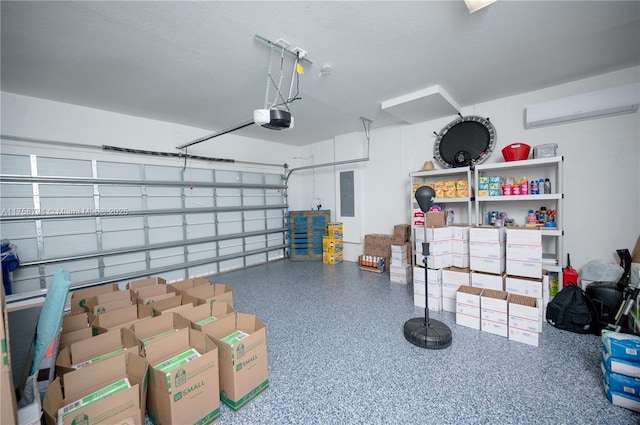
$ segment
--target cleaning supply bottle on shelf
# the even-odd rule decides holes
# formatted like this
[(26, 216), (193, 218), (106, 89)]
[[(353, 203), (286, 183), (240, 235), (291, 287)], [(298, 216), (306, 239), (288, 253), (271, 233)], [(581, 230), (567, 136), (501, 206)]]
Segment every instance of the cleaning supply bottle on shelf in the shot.
[(523, 195), (528, 195), (529, 193), (529, 183), (527, 177), (523, 177), (523, 178), (521, 181), (520, 190), (520, 194)]

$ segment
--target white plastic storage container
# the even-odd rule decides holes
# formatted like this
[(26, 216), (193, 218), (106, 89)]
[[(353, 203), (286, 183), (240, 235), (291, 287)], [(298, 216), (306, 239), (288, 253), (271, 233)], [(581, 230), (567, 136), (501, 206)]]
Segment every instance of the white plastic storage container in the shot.
[(539, 145), (533, 148), (533, 157), (534, 159), (538, 158), (553, 157), (557, 156), (557, 149), (558, 145), (554, 143), (549, 144)]

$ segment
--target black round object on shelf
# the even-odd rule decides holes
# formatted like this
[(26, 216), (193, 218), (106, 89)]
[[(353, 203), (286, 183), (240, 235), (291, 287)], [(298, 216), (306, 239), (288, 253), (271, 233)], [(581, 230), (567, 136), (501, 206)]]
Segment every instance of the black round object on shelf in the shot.
[(443, 128), (437, 136), (434, 146), (434, 158), (445, 168), (453, 168), (483, 163), (490, 156), (494, 149), (496, 141), (496, 131), (489, 119), (477, 116), (460, 116)]

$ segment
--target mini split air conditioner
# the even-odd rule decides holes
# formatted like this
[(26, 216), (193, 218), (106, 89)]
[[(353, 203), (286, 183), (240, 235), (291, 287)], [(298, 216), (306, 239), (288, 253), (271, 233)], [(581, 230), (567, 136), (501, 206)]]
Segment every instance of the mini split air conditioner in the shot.
[(640, 103), (640, 83), (634, 83), (605, 89), (531, 105), (526, 108), (525, 128), (532, 128), (612, 115), (633, 112), (637, 111)]

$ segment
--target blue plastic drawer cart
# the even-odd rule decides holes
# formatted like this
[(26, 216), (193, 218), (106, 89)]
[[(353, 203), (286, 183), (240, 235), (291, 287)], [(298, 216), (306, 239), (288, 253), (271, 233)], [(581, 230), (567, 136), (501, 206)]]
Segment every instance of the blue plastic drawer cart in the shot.
[(290, 259), (295, 261), (306, 260), (322, 260), (323, 249), (322, 244), (322, 238), (326, 235), (327, 229), (327, 225), (330, 221), (330, 210), (309, 210), (307, 211), (290, 211), (288, 219), (289, 221), (289, 247)]

